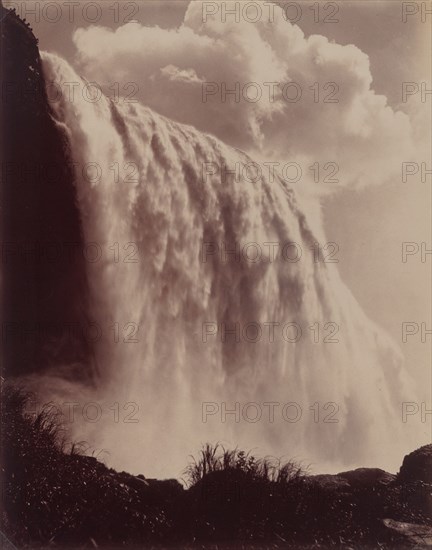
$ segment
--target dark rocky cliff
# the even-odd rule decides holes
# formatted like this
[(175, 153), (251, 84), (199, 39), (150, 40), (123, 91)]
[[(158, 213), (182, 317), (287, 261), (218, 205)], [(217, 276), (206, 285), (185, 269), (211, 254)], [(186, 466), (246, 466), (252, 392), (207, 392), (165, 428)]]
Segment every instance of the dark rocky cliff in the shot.
[(69, 161), (67, 141), (52, 119), (50, 103), (47, 97), (37, 40), (30, 27), (13, 12), (1, 6), (1, 122), (4, 139), (1, 152), (2, 277), (3, 281), (2, 318), (3, 375), (19, 375), (63, 363), (84, 362), (88, 352), (82, 329), (85, 319), (87, 289), (79, 211), (76, 204), (73, 174)]

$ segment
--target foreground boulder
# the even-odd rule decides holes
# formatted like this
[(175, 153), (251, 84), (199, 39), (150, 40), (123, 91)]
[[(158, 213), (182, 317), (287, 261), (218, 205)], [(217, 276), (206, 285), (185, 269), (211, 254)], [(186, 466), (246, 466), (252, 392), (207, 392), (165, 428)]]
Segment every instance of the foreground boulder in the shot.
[(383, 522), (384, 526), (391, 532), (396, 535), (398, 535), (405, 539), (406, 543), (417, 547), (432, 547), (432, 527), (412, 523), (400, 522), (390, 519), (384, 519)]
[(346, 480), (352, 487), (361, 486), (365, 487), (368, 486), (374, 486), (378, 484), (382, 484), (386, 485), (396, 480), (396, 476), (378, 468), (360, 468), (353, 470), (344, 472), (337, 474), (338, 477)]
[(405, 456), (398, 475), (399, 480), (405, 482), (413, 482), (417, 481), (432, 484), (432, 444), (429, 444), (422, 447)]

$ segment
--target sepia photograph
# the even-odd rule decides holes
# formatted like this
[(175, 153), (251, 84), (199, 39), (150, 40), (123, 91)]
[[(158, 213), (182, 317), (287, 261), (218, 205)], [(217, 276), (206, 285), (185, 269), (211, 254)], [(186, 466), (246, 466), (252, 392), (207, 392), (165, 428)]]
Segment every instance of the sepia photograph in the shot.
[(1, 250), (0, 541), (2, 550), (163, 550), (383, 550), (432, 548), (432, 1), (372, 0), (0, 0)]

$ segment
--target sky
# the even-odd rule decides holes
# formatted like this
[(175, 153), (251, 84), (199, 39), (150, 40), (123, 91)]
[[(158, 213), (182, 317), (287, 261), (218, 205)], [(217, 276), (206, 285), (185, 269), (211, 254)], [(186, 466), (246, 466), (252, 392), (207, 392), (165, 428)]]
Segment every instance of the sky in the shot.
[[(203, 25), (201, 3), (181, 0), (74, 2), (73, 15), (65, 2), (58, 2), (61, 9), (49, 7), (50, 2), (4, 1), (5, 7), (14, 6), (29, 22), (39, 40), (40, 48), (63, 56), (88, 79), (108, 86), (115, 81), (138, 84), (137, 98), (159, 112), (181, 122), (192, 124), (256, 156), (281, 162), (299, 158), (305, 170), (314, 161), (338, 160), (341, 181), (331, 186), (315, 185), (310, 192), (319, 196), (327, 239), (339, 244), (339, 270), (343, 278), (368, 315), (388, 331), (404, 352), (408, 369), (414, 377), (425, 400), (431, 392), (430, 339), (411, 338), (406, 344), (401, 341), (401, 324), (406, 321), (431, 324), (431, 254), (422, 262), (419, 253), (402, 263), (402, 242), (424, 243), (431, 249), (431, 175), (423, 183), (419, 173), (402, 182), (401, 162), (426, 162), (431, 169), (431, 95), (412, 94), (404, 103), (402, 95), (402, 82), (424, 83), (431, 90), (432, 15), (421, 14), (421, 3), (410, 3), (413, 14), (402, 14), (402, 2), (365, 0), (321, 3), (305, 2), (292, 2), (287, 21), (279, 15), (267, 26), (262, 22), (221, 20), (221, 3), (209, 2), (208, 13), (215, 9), (216, 15)], [(283, 82), (287, 75), (306, 92), (311, 84), (339, 83), (341, 102), (337, 105), (301, 101), (290, 105), (277, 101), (222, 103), (215, 93), (206, 104), (201, 99), (203, 82)]]

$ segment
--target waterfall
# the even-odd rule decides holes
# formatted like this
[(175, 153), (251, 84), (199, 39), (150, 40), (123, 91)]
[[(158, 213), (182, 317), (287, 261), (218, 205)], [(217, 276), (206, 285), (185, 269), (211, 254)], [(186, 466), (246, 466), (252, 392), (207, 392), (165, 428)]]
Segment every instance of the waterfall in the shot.
[[(207, 441), (255, 449), (258, 453), (294, 456), (324, 468), (370, 464), (387, 465), (395, 450), (395, 466), (408, 446), (400, 412), (403, 399), (412, 400), (413, 392), (403, 367), (402, 356), (388, 336), (366, 316), (338, 274), (337, 263), (326, 262), (317, 251), (325, 233), (313, 225), (295, 194), (279, 176), (252, 178), (223, 169), (252, 162), (246, 154), (192, 128), (167, 119), (140, 104), (117, 103), (103, 96), (93, 103), (76, 94), (72, 102), (64, 94), (53, 105), (57, 123), (68, 136), (75, 168), (76, 193), (88, 255), (87, 267), (91, 298), (88, 315), (94, 322), (93, 361), (98, 374), (95, 389), (52, 377), (44, 386), (45, 397), (100, 404), (105, 414), (99, 422), (88, 422), (77, 416), (72, 426), (73, 436), (108, 452), (107, 459), (112, 466), (147, 475), (178, 475), (188, 456)], [(43, 53), (46, 82), (83, 82), (68, 63), (55, 55)]]

